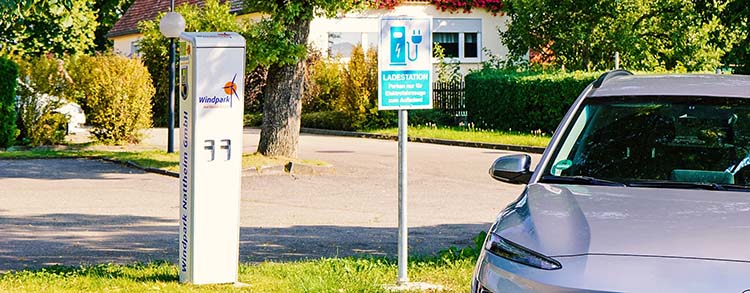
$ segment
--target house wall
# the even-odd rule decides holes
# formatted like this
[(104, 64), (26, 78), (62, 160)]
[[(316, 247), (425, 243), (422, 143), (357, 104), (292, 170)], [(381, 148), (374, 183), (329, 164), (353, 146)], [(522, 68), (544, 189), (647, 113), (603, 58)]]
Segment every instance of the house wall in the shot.
[(137, 34), (132, 34), (114, 37), (110, 38), (113, 42), (113, 49), (115, 53), (125, 56), (131, 57), (135, 48), (136, 48), (135, 44), (143, 35), (139, 33), (135, 33)]
[[(481, 48), (485, 48), (492, 54), (498, 56), (505, 56), (508, 52), (507, 47), (503, 45), (499, 37), (498, 29), (505, 30), (508, 17), (499, 15), (495, 16), (481, 8), (474, 9), (471, 13), (458, 13), (442, 12), (429, 3), (407, 3), (398, 6), (391, 10), (381, 9), (370, 9), (363, 12), (350, 13), (341, 18), (317, 18), (312, 21), (310, 29), (309, 44), (326, 55), (330, 53), (332, 57), (336, 57), (335, 50), (329, 51), (329, 34), (340, 34), (349, 39), (356, 38), (366, 49), (372, 46), (376, 48), (378, 42), (379, 18), (383, 16), (402, 16), (406, 15), (414, 17), (428, 16), (433, 18), (433, 31), (449, 33), (477, 33), (479, 41), (477, 58), (451, 58), (447, 61), (460, 63), (461, 73), (466, 74), (469, 70), (481, 68), (481, 63), (489, 58)], [(131, 56), (135, 47), (134, 42), (141, 38), (143, 34), (132, 34), (112, 38), (115, 52), (122, 55)], [(238, 16), (238, 21), (258, 21), (263, 15), (256, 13)], [(344, 56), (343, 61), (349, 59)], [(439, 60), (433, 60), (435, 64)]]
[[(402, 4), (391, 10), (381, 9), (371, 9), (363, 12), (351, 13), (339, 18), (317, 18), (311, 22), (309, 41), (312, 46), (319, 50), (325, 55), (334, 57), (339, 50), (331, 48), (331, 38), (330, 33), (351, 40), (361, 33), (361, 42), (365, 49), (378, 43), (377, 36), (379, 29), (379, 18), (385, 16), (433, 17), (433, 32), (456, 33), (477, 33), (479, 41), (477, 58), (453, 58), (448, 61), (460, 62), (461, 72), (465, 74), (472, 69), (481, 68), (481, 62), (488, 59), (481, 48), (485, 48), (494, 55), (501, 56), (507, 55), (508, 51), (507, 47), (502, 44), (497, 29), (505, 30), (508, 17), (499, 15), (495, 16), (481, 8), (474, 9), (471, 13), (453, 13), (440, 11), (431, 3), (413, 3), (409, 4)], [(432, 61), (437, 63), (437, 59)], [(374, 36), (375, 40), (371, 40)]]

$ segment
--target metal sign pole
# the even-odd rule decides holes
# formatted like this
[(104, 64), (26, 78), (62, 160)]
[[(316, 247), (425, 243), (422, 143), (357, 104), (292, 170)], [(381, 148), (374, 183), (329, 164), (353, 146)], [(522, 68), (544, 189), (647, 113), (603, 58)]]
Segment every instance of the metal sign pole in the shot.
[(407, 148), (408, 136), (407, 132), (408, 128), (408, 114), (407, 110), (401, 109), (397, 111), (399, 112), (398, 144), (398, 172), (399, 210), (398, 219), (399, 223), (398, 234), (398, 282), (401, 284), (409, 282), (407, 271), (408, 261), (408, 237), (407, 214)]

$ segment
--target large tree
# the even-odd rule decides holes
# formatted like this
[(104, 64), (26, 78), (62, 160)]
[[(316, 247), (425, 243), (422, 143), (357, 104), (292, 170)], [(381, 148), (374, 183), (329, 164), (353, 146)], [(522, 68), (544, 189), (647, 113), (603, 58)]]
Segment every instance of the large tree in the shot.
[(250, 10), (264, 13), (271, 16), (262, 20), (254, 26), (248, 39), (248, 50), (252, 65), (268, 66), (267, 84), (264, 90), (263, 113), (264, 113), (258, 152), (264, 155), (276, 156), (297, 157), (299, 137), (303, 86), (306, 49), (311, 21), (318, 13), (330, 16), (354, 9), (356, 4), (366, 1), (340, 0), (245, 0), (246, 7)]
[(98, 24), (96, 12), (91, 2), (86, 0), (51, 0), (47, 1), (39, 0), (12, 0), (3, 2), (0, 6), (0, 53), (6, 53), (30, 55), (53, 54), (59, 56), (66, 54), (89, 52), (94, 44), (94, 32)]
[(630, 69), (643, 70), (710, 70), (719, 66), (721, 58), (734, 43), (734, 33), (719, 20), (718, 13), (725, 9), (726, 4), (712, 1), (703, 3), (698, 0), (626, 0), (620, 1), (598, 0), (567, 1), (547, 0), (511, 0), (508, 15), (512, 18), (507, 30), (500, 34), (515, 58), (524, 56), (529, 49), (551, 55), (549, 60), (554, 56), (554, 63), (575, 70), (612, 69), (614, 52), (620, 52), (623, 66)]

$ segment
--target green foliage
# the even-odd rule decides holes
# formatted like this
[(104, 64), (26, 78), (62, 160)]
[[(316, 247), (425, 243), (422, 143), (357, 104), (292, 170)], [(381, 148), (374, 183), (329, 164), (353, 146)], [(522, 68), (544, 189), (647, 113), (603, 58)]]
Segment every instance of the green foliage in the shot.
[[(555, 64), (574, 70), (604, 70), (613, 68), (613, 53), (620, 51), (622, 68), (634, 70), (705, 71), (718, 67), (720, 59), (731, 47), (737, 36), (715, 15), (703, 14), (692, 0), (666, 0), (646, 1), (640, 0), (608, 1), (602, 0), (562, 2), (550, 0), (511, 0), (508, 15), (512, 18), (507, 31), (501, 32), (503, 43), (507, 44), (512, 56), (517, 59), (522, 58), (530, 49), (552, 59)], [(721, 12), (726, 6), (722, 4), (711, 4), (714, 10)]]
[(724, 25), (731, 28), (738, 37), (738, 41), (723, 58), (723, 63), (733, 68), (735, 73), (744, 74), (750, 74), (750, 0), (733, 0), (728, 2), (726, 8), (718, 14)]
[(0, 57), (0, 148), (6, 148), (12, 145), (14, 142), (18, 133), (16, 126), (16, 93), (18, 73), (18, 66), (11, 60)]
[(455, 262), (455, 261), (464, 259), (468, 259), (474, 262), (476, 262), (480, 254), (484, 248), (484, 242), (487, 236), (487, 232), (483, 231), (476, 235), (473, 239), (474, 245), (462, 248), (458, 248), (454, 246), (442, 251), (438, 252), (438, 254), (441, 260), (447, 263)]
[[(152, 79), (156, 92), (152, 102), (152, 111), (154, 115), (154, 121), (156, 125), (166, 125), (168, 116), (169, 88), (169, 58), (168, 54), (169, 40), (164, 37), (159, 30), (159, 22), (165, 13), (161, 13), (156, 19), (138, 23), (138, 29), (144, 36), (138, 43), (143, 62), (147, 67)], [(238, 23), (234, 14), (230, 12), (231, 2), (220, 3), (216, 0), (207, 0), (200, 6), (188, 4), (179, 5), (174, 9), (185, 18), (186, 24), (185, 32), (212, 31), (230, 31), (246, 35), (247, 28), (245, 23)], [(254, 88), (246, 87), (246, 91)], [(246, 70), (248, 74), (252, 70)]]
[(92, 1), (82, 0), (48, 1), (30, 0), (25, 2), (21, 1), (14, 1), (3, 3), (0, 13), (0, 53), (5, 54), (10, 54), (39, 56), (43, 54), (51, 53), (59, 57), (66, 53), (70, 54), (90, 52), (94, 44), (94, 32), (98, 26), (96, 11)]
[(453, 62), (446, 59), (444, 52), (444, 48), (437, 43), (433, 43), (433, 55), (438, 61), (436, 72), (437, 82), (456, 82), (460, 81), (463, 77), (460, 72), (460, 61)]
[(372, 48), (365, 54), (361, 45), (357, 45), (352, 50), (349, 62), (342, 72), (342, 80), (343, 90), (340, 103), (340, 109), (348, 115), (352, 123), (352, 128), (357, 129), (363, 127), (364, 122), (369, 118), (374, 116), (378, 116), (377, 101), (378, 89), (377, 68), (377, 52)]
[(568, 73), (564, 72), (546, 73), (520, 72), (497, 70), (482, 70), (467, 75), (465, 79), (466, 83), (465, 90), (468, 119), (479, 127), (504, 130), (520, 131), (524, 132), (538, 130), (548, 133), (553, 132), (569, 108), (584, 88), (601, 74), (594, 72), (583, 73), (579, 72)]
[(112, 48), (112, 41), (106, 38), (106, 35), (134, 1), (135, 0), (95, 0), (94, 6), (94, 10), (98, 11), (97, 16), (97, 21), (99, 25), (96, 28), (94, 35), (95, 51), (104, 52)]
[(63, 97), (67, 87), (72, 81), (63, 66), (63, 61), (49, 56), (41, 56), (23, 60), (19, 58), (19, 88), (18, 92), (19, 98), (18, 113), (19, 139), (22, 143), (33, 146), (59, 144), (64, 141), (65, 129), (68, 118), (54, 111), (62, 105), (64, 101)]
[(247, 127), (257, 127), (261, 125), (262, 123), (262, 114), (254, 113), (250, 113), (252, 114), (245, 114), (244, 117), (244, 126)]
[(345, 113), (337, 111), (322, 111), (324, 112), (304, 113), (301, 116), (301, 127), (336, 130), (348, 130), (346, 131), (357, 130), (352, 125), (350, 118), (350, 116)]
[(151, 117), (150, 104), (154, 91), (149, 73), (140, 60), (128, 58), (116, 55), (102, 55), (91, 57), (83, 56), (76, 59), (71, 66), (71, 75), (76, 84), (72, 88), (72, 96), (77, 96), (87, 115), (87, 123), (93, 127), (91, 132), (97, 140), (110, 144), (136, 143), (140, 141), (141, 135), (140, 131), (151, 126)]
[(337, 109), (343, 90), (342, 75), (342, 65), (335, 60), (323, 59), (318, 51), (308, 55), (306, 70), (305, 87), (302, 102), (302, 111), (307, 113), (311, 112), (330, 111)]
[[(455, 125), (455, 118), (451, 115), (445, 112), (439, 110), (433, 109), (425, 109), (421, 110), (410, 110), (408, 113), (408, 125)], [(397, 117), (395, 117), (394, 125), (397, 123)]]
[(253, 69), (258, 66), (289, 65), (301, 62), (306, 58), (307, 50), (307, 39), (309, 32), (309, 22), (317, 15), (334, 16), (338, 13), (345, 12), (358, 7), (363, 7), (363, 1), (349, 0), (283, 1), (245, 0), (245, 6), (250, 11), (267, 13), (270, 17), (265, 18), (252, 26), (247, 36), (248, 68)]

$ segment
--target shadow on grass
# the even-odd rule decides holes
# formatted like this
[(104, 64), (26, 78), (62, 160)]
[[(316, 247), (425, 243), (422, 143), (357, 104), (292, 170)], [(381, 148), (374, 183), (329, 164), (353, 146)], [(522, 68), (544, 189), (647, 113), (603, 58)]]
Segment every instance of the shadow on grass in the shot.
[[(113, 271), (97, 265), (110, 263), (119, 264), (131, 264), (138, 262), (166, 264), (163, 260), (177, 261), (179, 247), (177, 219), (124, 215), (67, 214), (45, 214), (32, 216), (0, 216), (0, 273), (11, 270), (31, 270), (41, 268), (62, 273), (111, 274), (115, 277), (134, 278), (138, 277), (164, 281), (175, 280), (177, 271), (155, 270), (158, 274), (139, 276), (127, 276), (117, 270)], [(306, 225), (280, 228), (244, 227), (240, 228), (240, 261), (244, 263), (256, 263), (268, 261), (281, 262), (348, 257), (394, 259), (397, 253), (397, 228), (320, 225)], [(409, 253), (417, 261), (431, 261), (439, 252), (451, 247), (461, 248), (474, 245), (473, 237), (487, 228), (488, 224), (446, 224), (432, 226), (410, 227)], [(57, 265), (70, 266), (93, 266), (85, 269), (74, 267), (61, 267)]]

